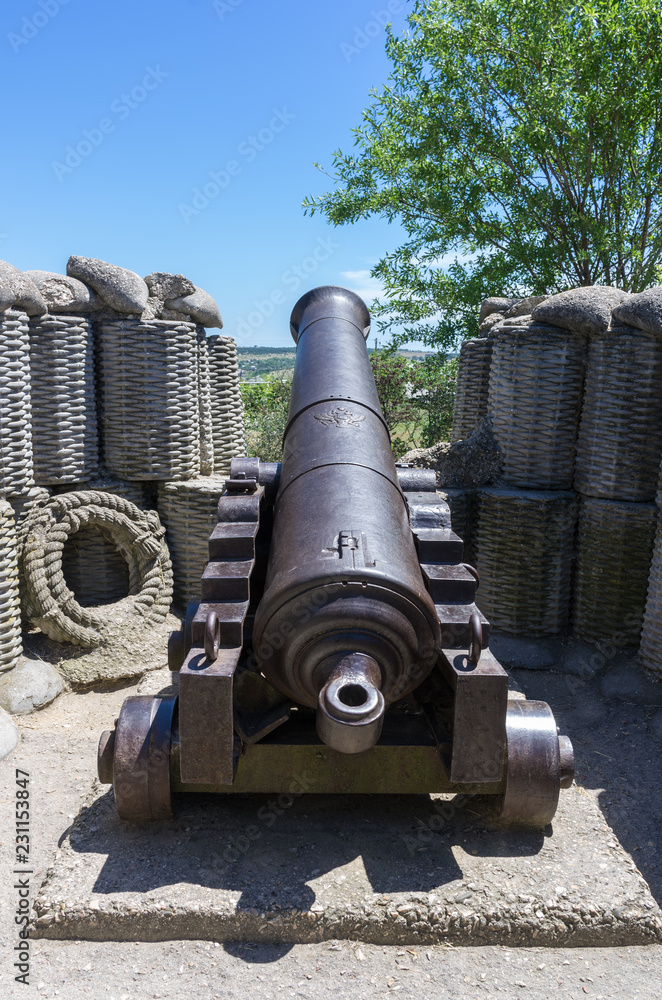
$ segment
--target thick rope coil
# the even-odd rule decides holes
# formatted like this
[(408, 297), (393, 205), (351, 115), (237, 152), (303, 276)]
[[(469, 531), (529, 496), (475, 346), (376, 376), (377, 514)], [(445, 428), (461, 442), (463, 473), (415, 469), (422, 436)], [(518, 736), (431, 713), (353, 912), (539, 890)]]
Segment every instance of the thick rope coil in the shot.
[(35, 510), (30, 517), (28, 534), (23, 547), (22, 562), (30, 619), (52, 638), (88, 647), (102, 644), (108, 619), (99, 608), (82, 607), (68, 586), (63, 572), (62, 559), (64, 544), (79, 530), (94, 528), (107, 536), (121, 553), (128, 565), (130, 594), (126, 601), (126, 615), (140, 615), (146, 622), (155, 624), (162, 621), (168, 613), (172, 596), (172, 568), (164, 536), (165, 532), (155, 512), (145, 512), (121, 497), (110, 493), (91, 491), (63, 494), (52, 498), (43, 508)]

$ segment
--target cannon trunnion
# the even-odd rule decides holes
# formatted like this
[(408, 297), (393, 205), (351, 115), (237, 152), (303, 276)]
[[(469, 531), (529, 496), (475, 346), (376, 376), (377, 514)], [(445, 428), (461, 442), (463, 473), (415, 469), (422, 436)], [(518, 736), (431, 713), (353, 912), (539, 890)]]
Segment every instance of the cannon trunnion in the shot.
[(170, 817), (172, 792), (288, 792), (306, 775), (306, 790), (317, 792), (396, 793), (469, 792), (494, 795), (502, 821), (538, 827), (548, 824), (556, 810), (560, 789), (573, 783), (573, 758), (570, 740), (559, 735), (551, 709), (546, 703), (509, 699), (507, 674), (489, 651), (489, 626), (474, 602), (479, 575), (463, 559), (463, 541), (451, 531), (449, 507), (436, 492), (435, 472), (395, 466), (365, 346), (370, 317), (362, 300), (344, 288), (322, 287), (305, 294), (290, 318), (297, 354), (282, 464), (235, 458), (218, 507), (218, 522), (209, 540), (209, 559), (201, 580), (201, 601), (191, 602), (182, 631), (170, 637), (169, 664), (179, 675), (179, 696), (128, 698), (114, 730), (103, 733), (99, 748), (99, 780), (113, 783), (118, 812), (124, 819), (141, 820)]

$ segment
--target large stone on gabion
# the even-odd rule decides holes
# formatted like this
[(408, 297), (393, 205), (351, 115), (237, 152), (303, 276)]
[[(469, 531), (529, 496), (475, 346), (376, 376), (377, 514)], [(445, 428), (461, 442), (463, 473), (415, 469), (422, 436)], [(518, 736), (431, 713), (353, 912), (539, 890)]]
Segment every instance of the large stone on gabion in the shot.
[(22, 651), (21, 618), (19, 591), (17, 539), (16, 535), (13, 509), (7, 501), (0, 497), (0, 672), (9, 670), (17, 665)]
[(31, 422), (30, 365), (28, 315), (12, 310), (0, 314), (0, 490), (6, 491), (21, 492), (34, 485)]
[(615, 323), (621, 323), (633, 326), (657, 335), (662, 335), (662, 286), (655, 286), (637, 294), (630, 295), (621, 303), (614, 308), (613, 315)]
[(641, 504), (584, 497), (581, 502), (572, 615), (574, 632), (584, 639), (609, 642), (619, 646), (637, 645), (641, 632), (658, 509), (654, 503)]
[(654, 550), (648, 580), (647, 596), (639, 654), (640, 661), (647, 671), (658, 679), (662, 680), (662, 514), (658, 518)]
[(539, 635), (557, 634), (565, 630), (568, 620), (574, 538), (578, 504), (576, 495), (569, 491), (528, 491), (512, 489), (486, 488), (475, 491), (476, 510), (472, 540), (473, 559), (481, 578), (475, 601), (493, 626), (506, 632)]
[(104, 463), (109, 472), (120, 479), (137, 480), (161, 480), (194, 478), (200, 471), (200, 430), (198, 384), (198, 335), (194, 323), (160, 320), (147, 322), (126, 318), (103, 321), (98, 335), (102, 439)]
[(67, 262), (67, 275), (77, 279), (94, 289), (107, 306), (119, 313), (136, 314), (140, 315), (146, 307), (149, 295), (149, 290), (144, 280), (134, 272), (98, 259), (72, 255)]
[(571, 289), (552, 296), (535, 307), (532, 312), (532, 319), (537, 322), (551, 324), (583, 334), (588, 335), (601, 333), (610, 326), (613, 308), (623, 301), (627, 296), (627, 292), (608, 286), (590, 286)]
[(503, 456), (503, 480), (515, 487), (542, 489), (569, 489), (572, 484), (575, 456), (575, 442), (581, 405), (585, 358), (585, 339), (580, 335), (554, 327), (533, 324), (519, 327), (500, 327), (494, 341), (490, 378), (488, 407), (495, 435)]
[(451, 438), (452, 443), (467, 438), (473, 431), (482, 418), (487, 415), (490, 372), (493, 344), (493, 339), (481, 337), (467, 340), (462, 344), (459, 356)]
[(68, 483), (95, 475), (98, 463), (98, 449), (93, 331), (89, 320), (80, 316), (56, 316), (50, 314), (30, 321), (30, 363), (32, 390), (32, 432), (34, 479), (39, 486)]
[(590, 339), (583, 403), (577, 441), (577, 453), (574, 486), (582, 494), (605, 499), (644, 502), (654, 499), (662, 451), (662, 338), (630, 326), (610, 329)]
[(158, 513), (166, 529), (166, 535), (173, 566), (174, 590), (174, 603), (183, 610), (190, 599), (201, 597), (201, 576), (208, 560), (208, 540), (217, 522), (218, 501), (224, 488), (224, 480), (220, 477), (201, 477), (190, 481), (158, 483)]
[(39, 289), (48, 307), (49, 313), (78, 314), (87, 314), (103, 308), (103, 303), (93, 290), (77, 279), (70, 276), (38, 270), (24, 272), (30, 278)]

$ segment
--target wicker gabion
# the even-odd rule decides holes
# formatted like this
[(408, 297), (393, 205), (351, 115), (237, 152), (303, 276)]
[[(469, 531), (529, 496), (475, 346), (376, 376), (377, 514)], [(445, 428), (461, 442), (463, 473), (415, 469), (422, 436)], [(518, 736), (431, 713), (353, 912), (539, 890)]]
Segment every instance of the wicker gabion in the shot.
[(245, 454), (244, 425), (236, 347), (235, 341), (230, 336), (214, 335), (207, 338), (210, 362), (214, 453), (214, 471), (216, 475), (227, 476), (229, 469), (231, 459)]
[(532, 324), (528, 326), (501, 328), (495, 338), (490, 376), (489, 407), (495, 436), (502, 450), (504, 481), (512, 486), (545, 490), (566, 490), (572, 487), (576, 436), (581, 404), (585, 357), (585, 337), (557, 328)]
[(201, 577), (208, 559), (208, 539), (217, 521), (218, 501), (224, 486), (224, 480), (220, 477), (207, 477), (183, 482), (160, 483), (158, 491), (158, 508), (161, 519), (166, 528), (166, 535), (172, 558), (174, 581), (174, 601), (182, 610), (191, 599), (200, 597)]
[[(32, 512), (21, 560), (26, 583), (29, 619), (53, 639), (87, 647), (102, 645), (107, 635), (123, 621), (139, 619), (145, 627), (161, 624), (168, 612), (172, 595), (172, 569), (162, 527), (156, 512), (143, 512), (128, 501), (111, 493), (91, 491), (56, 495), (42, 508)], [(67, 540), (83, 528), (94, 528), (110, 537), (128, 564), (130, 596), (111, 612), (81, 606), (67, 585), (62, 568), (62, 550)]]
[(644, 667), (658, 679), (662, 679), (662, 515), (658, 516), (653, 556), (650, 568), (648, 583), (646, 604), (639, 653), (639, 657)]
[(473, 338), (463, 342), (460, 350), (456, 383), (456, 389), (451, 436), (451, 443), (468, 438), (479, 422), (488, 412), (488, 404), (490, 371), (494, 341), (490, 338)]
[(98, 463), (98, 454), (93, 332), (90, 321), (84, 317), (47, 314), (30, 321), (30, 361), (32, 392), (32, 431), (34, 478), (38, 486), (72, 482), (95, 475)]
[(644, 331), (628, 327), (613, 328), (591, 338), (590, 343), (582, 412), (577, 442), (575, 488), (583, 494), (606, 499), (646, 502), (654, 499), (662, 451), (662, 339)]
[(22, 650), (18, 569), (17, 540), (14, 522), (14, 513), (10, 504), (0, 497), (0, 673), (17, 666)]
[(569, 491), (528, 491), (509, 489), (485, 488), (476, 491), (476, 511), (472, 546), (475, 565), (481, 577), (476, 602), (494, 627), (509, 632), (537, 635), (561, 633), (567, 625), (569, 609), (574, 538), (578, 506), (576, 495)]
[(0, 487), (3, 491), (22, 492), (34, 485), (31, 427), (30, 359), (29, 348), (28, 317), (23, 313), (11, 310), (0, 314)]
[(195, 323), (158, 320), (146, 322), (128, 317), (104, 321), (101, 325), (99, 339), (99, 364), (103, 452), (105, 466), (112, 475), (129, 480), (152, 480), (185, 479), (198, 475), (200, 464), (200, 436), (198, 390), (198, 343)]
[(654, 503), (639, 504), (583, 497), (580, 508), (576, 569), (572, 613), (574, 633), (585, 639), (608, 641), (619, 646), (637, 645), (639, 641), (646, 601), (647, 583), (653, 548), (658, 509)]
[(196, 332), (198, 351), (198, 397), (200, 440), (200, 476), (207, 477), (214, 474), (214, 450), (210, 356), (205, 327), (198, 326)]
[[(82, 527), (74, 534), (70, 535), (64, 544), (62, 552), (62, 569), (67, 584), (79, 603), (85, 607), (114, 603), (126, 597), (130, 591), (129, 567), (127, 561), (108, 534), (93, 527)], [(73, 492), (93, 491), (110, 493), (123, 498), (143, 510), (150, 508), (147, 483), (123, 481), (103, 478), (73, 485)]]

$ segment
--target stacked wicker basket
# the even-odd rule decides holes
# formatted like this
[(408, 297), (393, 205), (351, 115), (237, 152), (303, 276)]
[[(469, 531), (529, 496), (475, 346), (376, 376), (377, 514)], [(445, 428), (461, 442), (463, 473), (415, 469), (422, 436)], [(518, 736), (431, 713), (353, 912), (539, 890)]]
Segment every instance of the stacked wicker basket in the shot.
[[(236, 351), (231, 337), (207, 338), (205, 326), (222, 326), (214, 300), (180, 275), (154, 274), (144, 280), (132, 272), (88, 258), (70, 258), (66, 276), (37, 271), (20, 276), (37, 304), (29, 316), (13, 306), (0, 315), (0, 671), (16, 665), (20, 651), (20, 619), (30, 600), (19, 571), (33, 520), (48, 516), (50, 494), (72, 494), (119, 498), (117, 519), (157, 508), (159, 495), (163, 496), (168, 539), (177, 566), (183, 566), (176, 594), (182, 602), (199, 593), (199, 579), (206, 556), (210, 508), (215, 505), (232, 457), (243, 452), (243, 426)], [(126, 554), (118, 544), (114, 525), (104, 528), (104, 515), (69, 532), (61, 546), (62, 578), (82, 609), (118, 601), (137, 590)], [(145, 523), (159, 525), (149, 514)]]
[[(530, 316), (517, 316), (511, 300), (488, 300), (481, 329), (482, 341), (491, 343), (488, 399), (475, 388), (484, 384), (484, 371), (466, 374), (472, 357), (479, 368), (488, 353), (483, 345), (460, 361), (458, 381), (459, 421), (465, 435), (472, 427), (465, 420), (467, 394), (478, 400), (473, 422), (487, 412), (503, 454), (503, 477), (499, 486), (476, 491), (472, 531), (474, 556), (481, 578), (478, 603), (497, 628), (538, 635), (572, 631), (581, 638), (624, 646), (638, 644), (644, 622), (640, 656), (648, 668), (662, 675), (662, 531), (654, 494), (662, 505), (662, 424), (662, 330), (653, 300), (661, 289), (627, 297), (613, 289), (575, 289), (536, 303)], [(460, 389), (465, 376), (470, 393)]]

